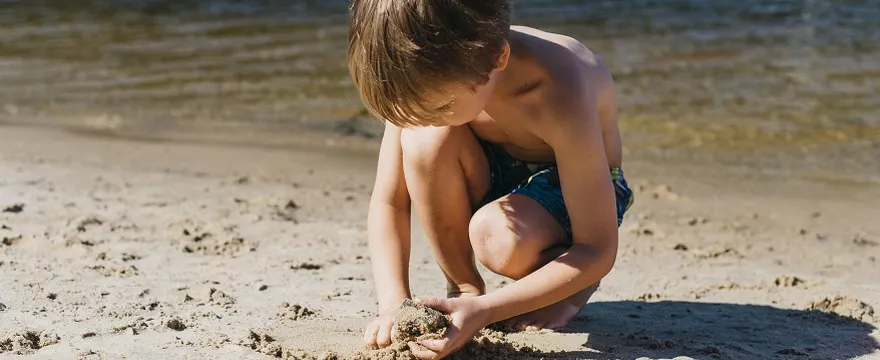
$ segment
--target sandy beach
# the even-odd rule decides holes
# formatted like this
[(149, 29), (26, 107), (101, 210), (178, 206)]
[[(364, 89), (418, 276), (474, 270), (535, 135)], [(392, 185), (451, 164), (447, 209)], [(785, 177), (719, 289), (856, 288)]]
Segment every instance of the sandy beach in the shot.
[[(374, 153), (362, 150), (354, 152), (155, 142), (96, 137), (53, 130), (5, 126), (0, 134), (0, 358), (65, 359), (300, 359), (346, 357), (363, 350), (360, 332), (376, 310), (365, 233), (366, 207), (373, 181)], [(504, 334), (497, 345), (531, 350), (508, 356), (526, 359), (656, 359), (682, 357), (698, 359), (880, 359), (880, 280), (880, 259), (879, 186), (865, 183), (823, 183), (742, 171), (721, 171), (685, 164), (677, 166), (629, 161), (626, 167), (638, 200), (624, 222), (617, 265), (579, 317), (567, 330)], [(416, 226), (411, 274), (415, 296), (443, 296), (443, 280)], [(485, 273), (490, 290), (504, 285), (507, 280)]]

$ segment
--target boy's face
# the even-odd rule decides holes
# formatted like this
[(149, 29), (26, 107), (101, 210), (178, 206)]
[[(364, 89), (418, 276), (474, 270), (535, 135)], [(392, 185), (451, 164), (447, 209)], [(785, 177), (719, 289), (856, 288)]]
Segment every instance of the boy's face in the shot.
[(441, 86), (440, 89), (429, 96), (430, 105), (436, 112), (440, 119), (438, 126), (457, 126), (465, 124), (475, 119), (484, 109), (492, 93), (495, 83), (495, 76), (491, 76), (489, 81), (486, 84), (474, 86), (460, 83), (449, 83)]

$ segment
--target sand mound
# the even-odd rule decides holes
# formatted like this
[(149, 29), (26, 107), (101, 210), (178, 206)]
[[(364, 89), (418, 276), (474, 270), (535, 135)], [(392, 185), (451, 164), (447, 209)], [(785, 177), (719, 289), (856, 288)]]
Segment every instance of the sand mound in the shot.
[(39, 331), (25, 331), (25, 332), (13, 334), (8, 337), (0, 339), (0, 354), (6, 353), (10, 353), (14, 355), (29, 355), (44, 347), (56, 344), (61, 340), (59, 336), (51, 332)]
[[(349, 360), (415, 360), (407, 345), (409, 341), (428, 339), (438, 339), (444, 337), (449, 325), (449, 317), (436, 310), (417, 304), (410, 300), (406, 300), (401, 304), (396, 317), (396, 323), (392, 331), (393, 344), (388, 348), (360, 353), (353, 356)], [(529, 359), (536, 350), (532, 347), (516, 345), (506, 338), (506, 333), (490, 328), (486, 328), (460, 350), (445, 359), (456, 360), (475, 359), (498, 360), (521, 359)]]
[(817, 301), (812, 302), (808, 307), (809, 310), (818, 310), (826, 313), (830, 313), (849, 318), (870, 323), (874, 320), (874, 309), (868, 304), (856, 299), (838, 296), (834, 298), (827, 298)]
[(397, 313), (395, 325), (392, 330), (392, 337), (394, 342), (407, 344), (410, 341), (429, 339), (437, 339), (442, 338), (445, 334), (449, 324), (449, 319), (443, 314), (436, 310), (415, 303), (407, 298), (401, 305)]

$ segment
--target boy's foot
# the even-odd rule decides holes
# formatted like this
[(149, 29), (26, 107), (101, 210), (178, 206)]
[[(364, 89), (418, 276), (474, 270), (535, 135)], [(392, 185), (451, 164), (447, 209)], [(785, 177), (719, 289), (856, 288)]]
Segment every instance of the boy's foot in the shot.
[(559, 302), (541, 309), (515, 317), (507, 321), (507, 324), (517, 330), (534, 331), (545, 329), (558, 329), (564, 327), (574, 318), (578, 315), (580, 311), (586, 304), (592, 295), (598, 288), (598, 284), (587, 288), (576, 294)]
[(469, 285), (461, 285), (447, 284), (447, 298), (452, 299), (452, 298), (469, 297), (477, 297), (485, 294), (485, 286), (481, 287)]

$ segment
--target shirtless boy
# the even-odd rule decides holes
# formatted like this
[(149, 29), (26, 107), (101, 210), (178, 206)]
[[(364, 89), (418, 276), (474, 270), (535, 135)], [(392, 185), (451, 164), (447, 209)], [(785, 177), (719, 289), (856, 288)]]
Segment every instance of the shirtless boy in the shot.
[[(618, 227), (633, 198), (622, 172), (621, 137), (617, 126), (615, 92), (612, 77), (596, 54), (571, 37), (509, 24), (508, 0), (355, 0), (351, 3), (348, 58), (351, 75), (368, 110), (386, 124), (368, 216), (369, 245), (380, 315), (366, 328), (365, 341), (372, 346), (387, 347), (398, 304), (411, 296), (408, 278), (411, 210), (415, 210), (438, 263), (448, 282), (448, 297), (420, 299), (421, 303), (449, 314), (453, 323), (444, 339), (408, 344), (417, 358), (440, 359), (460, 348), (485, 326), (502, 320), (526, 330), (562, 327), (578, 314), (615, 262), (618, 246)], [(475, 262), (496, 273), (517, 281), (488, 294)]]

